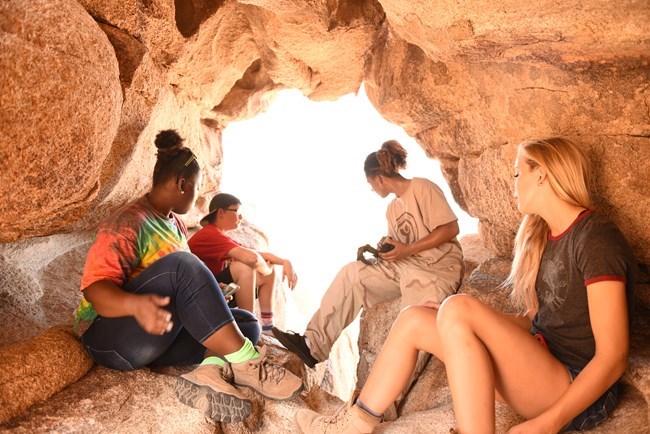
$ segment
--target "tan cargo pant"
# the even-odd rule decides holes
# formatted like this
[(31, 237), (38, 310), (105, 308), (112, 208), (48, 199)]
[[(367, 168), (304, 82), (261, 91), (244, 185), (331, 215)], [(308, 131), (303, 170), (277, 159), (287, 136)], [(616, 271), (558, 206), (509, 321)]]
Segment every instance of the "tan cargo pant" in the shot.
[[(444, 258), (433, 264), (421, 257), (416, 256), (395, 262), (380, 261), (375, 265), (366, 265), (359, 261), (347, 264), (339, 272), (322, 298), (320, 306), (308, 324), (304, 335), (309, 339), (311, 355), (321, 362), (328, 358), (332, 347), (342, 331), (354, 320), (362, 308), (368, 309), (377, 304), (401, 296), (400, 308), (423, 303), (427, 301), (441, 301), (458, 290), (464, 273), (464, 263), (461, 258), (455, 257)], [(401, 395), (396, 399), (394, 413), (398, 407), (430, 359), (430, 354), (420, 350), (413, 374)], [(392, 421), (397, 415), (393, 414)]]
[(426, 301), (439, 301), (456, 292), (460, 285), (464, 269), (463, 262), (455, 258), (444, 258), (434, 264), (428, 264), (424, 258), (416, 256), (395, 262), (381, 261), (375, 265), (366, 265), (359, 261), (349, 263), (341, 269), (322, 298), (320, 306), (308, 324), (304, 335), (309, 339), (312, 356), (321, 362), (327, 359), (333, 345), (341, 333), (356, 317), (362, 308), (368, 309), (379, 303), (401, 297), (400, 308), (420, 304)]

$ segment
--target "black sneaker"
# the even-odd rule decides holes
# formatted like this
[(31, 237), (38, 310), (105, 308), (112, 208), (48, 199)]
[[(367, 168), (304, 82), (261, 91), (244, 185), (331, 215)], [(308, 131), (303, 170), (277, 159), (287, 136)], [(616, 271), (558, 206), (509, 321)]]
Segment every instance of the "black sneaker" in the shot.
[(319, 361), (314, 358), (311, 354), (309, 348), (306, 343), (304, 336), (293, 332), (284, 332), (273, 326), (272, 331), (274, 336), (285, 348), (299, 356), (304, 363), (310, 368), (314, 368)]

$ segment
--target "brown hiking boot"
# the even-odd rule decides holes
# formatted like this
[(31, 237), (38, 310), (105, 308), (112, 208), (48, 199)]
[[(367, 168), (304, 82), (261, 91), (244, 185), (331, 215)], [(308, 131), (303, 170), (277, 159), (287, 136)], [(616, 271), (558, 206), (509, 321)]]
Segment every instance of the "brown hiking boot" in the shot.
[(371, 415), (356, 405), (345, 406), (332, 416), (322, 416), (312, 410), (302, 409), (298, 411), (294, 417), (294, 422), (299, 432), (305, 434), (328, 433), (353, 434), (371, 433), (377, 425), (381, 423), (381, 418), (375, 417)]
[[(384, 411), (382, 421), (385, 422), (391, 422), (397, 420), (398, 416), (397, 411), (397, 405), (395, 401), (389, 405), (389, 407)], [(349, 403), (356, 403), (356, 401), (359, 397), (362, 389), (354, 389), (348, 402)]]
[(185, 404), (203, 411), (205, 416), (217, 422), (230, 423), (240, 422), (251, 414), (251, 401), (245, 397), (231, 384), (225, 379), (222, 369), (216, 365), (201, 365), (192, 371), (178, 377), (174, 389), (179, 400)]
[(257, 391), (265, 397), (276, 400), (286, 400), (298, 395), (302, 388), (302, 380), (284, 368), (273, 363), (268, 360), (266, 355), (267, 347), (257, 348), (260, 355), (259, 357), (242, 363), (234, 364), (230, 364), (234, 377), (234, 382), (239, 385), (249, 386)]

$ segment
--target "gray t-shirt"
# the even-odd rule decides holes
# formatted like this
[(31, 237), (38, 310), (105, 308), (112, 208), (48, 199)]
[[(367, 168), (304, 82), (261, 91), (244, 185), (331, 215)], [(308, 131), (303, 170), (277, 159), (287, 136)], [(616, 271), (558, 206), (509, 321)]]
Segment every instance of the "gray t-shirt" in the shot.
[(634, 297), (635, 265), (630, 247), (620, 231), (610, 222), (602, 216), (591, 211), (584, 211), (565, 232), (555, 237), (549, 236), (542, 258), (536, 284), (539, 308), (533, 322), (533, 332), (539, 332), (544, 336), (553, 355), (563, 363), (581, 370), (595, 355), (595, 342), (590, 322), (586, 287), (592, 283), (615, 280), (625, 282), (628, 305), (628, 312), (631, 317)]

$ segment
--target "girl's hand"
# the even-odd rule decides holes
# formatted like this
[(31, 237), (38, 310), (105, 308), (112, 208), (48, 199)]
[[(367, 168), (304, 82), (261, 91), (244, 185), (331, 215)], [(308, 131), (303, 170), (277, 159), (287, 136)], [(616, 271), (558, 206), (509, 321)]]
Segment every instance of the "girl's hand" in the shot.
[(133, 300), (134, 304), (134, 316), (139, 325), (148, 333), (155, 335), (162, 335), (172, 330), (173, 324), (171, 320), (172, 314), (162, 307), (169, 304), (171, 298), (152, 294), (145, 294), (143, 295), (136, 295)]
[(293, 290), (297, 283), (298, 277), (294, 270), (290, 261), (286, 260), (282, 263), (283, 271), (282, 280), (284, 281), (286, 280), (290, 289)]
[[(391, 251), (384, 253), (379, 253), (380, 258), (387, 261), (397, 261), (405, 258), (410, 256), (409, 245), (400, 242), (392, 239), (388, 239), (385, 243), (394, 245), (395, 247)], [(379, 248), (382, 246), (378, 246)]]

